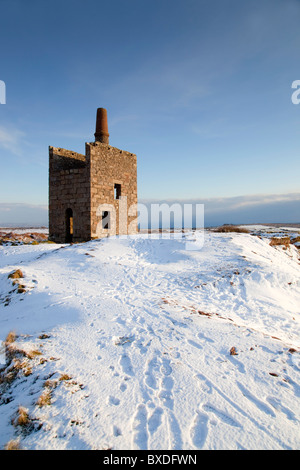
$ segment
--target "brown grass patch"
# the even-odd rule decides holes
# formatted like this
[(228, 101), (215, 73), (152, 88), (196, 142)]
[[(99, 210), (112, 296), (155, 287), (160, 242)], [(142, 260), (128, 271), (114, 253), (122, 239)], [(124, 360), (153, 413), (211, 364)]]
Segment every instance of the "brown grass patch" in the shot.
[(32, 350), (28, 352), (25, 352), (25, 354), (27, 358), (32, 360), (33, 359), (38, 356), (42, 355), (42, 353), (38, 350)]
[(47, 406), (51, 405), (51, 400), (52, 396), (51, 391), (50, 389), (45, 389), (40, 396), (37, 401), (37, 405), (40, 407)]
[(20, 371), (22, 371), (24, 376), (27, 377), (32, 374), (32, 367), (28, 360), (31, 360), (38, 356), (42, 354), (39, 350), (32, 350), (28, 352), (18, 347), (15, 342), (17, 336), (15, 332), (11, 331), (7, 336), (4, 342), (6, 362), (6, 367), (1, 371), (0, 378), (0, 384), (5, 384), (9, 385), (14, 381)]
[(19, 440), (10, 440), (5, 446), (5, 450), (9, 450), (14, 451), (22, 450), (20, 444)]
[(11, 279), (17, 279), (24, 278), (23, 272), (19, 269), (9, 274), (8, 278)]
[(286, 247), (286, 248), (290, 246), (290, 241), (291, 243), (290, 237), (280, 237), (282, 238), (276, 237), (272, 237), (270, 242), (270, 246), (280, 246), (282, 245)]
[(18, 290), (17, 288), (17, 293), (19, 294), (26, 293), (26, 286), (24, 285), (19, 285)]
[(31, 422), (28, 411), (25, 407), (19, 406), (17, 413), (15, 418), (13, 418), (12, 423), (16, 428), (16, 426), (27, 427)]
[(5, 343), (5, 345), (11, 344), (14, 343), (17, 337), (16, 333), (14, 331), (10, 331), (7, 336), (4, 343)]
[(19, 356), (23, 356), (25, 355), (21, 353), (23, 352), (19, 350), (15, 344), (17, 337), (16, 333), (14, 331), (10, 331), (7, 336), (4, 342), (5, 354), (7, 364), (8, 363), (13, 360), (18, 358)]
[(34, 431), (34, 430), (38, 430), (41, 429), (42, 425), (37, 419), (32, 418), (29, 414), (29, 413), (28, 409), (20, 405), (17, 411), (11, 421), (11, 424), (19, 430), (22, 434), (26, 435)]
[(72, 377), (67, 374), (62, 374), (59, 379), (59, 381), (68, 381), (72, 379)]
[(45, 334), (41, 334), (39, 337), (39, 339), (43, 340), (44, 339), (48, 339), (51, 337), (49, 335)]
[(23, 369), (23, 373), (25, 377), (27, 377), (31, 375), (32, 373), (32, 367), (28, 365)]
[(224, 225), (213, 229), (214, 232), (223, 233), (228, 233), (232, 232), (239, 233), (251, 233), (245, 228), (243, 228), (238, 226), (226, 224)]
[(19, 370), (13, 369), (10, 370), (5, 372), (0, 375), (0, 385), (6, 386), (6, 385), (8, 386), (13, 383), (13, 382), (16, 378)]
[(44, 386), (45, 387), (53, 390), (54, 389), (57, 387), (58, 383), (58, 381), (57, 380), (53, 380), (49, 379), (45, 381)]

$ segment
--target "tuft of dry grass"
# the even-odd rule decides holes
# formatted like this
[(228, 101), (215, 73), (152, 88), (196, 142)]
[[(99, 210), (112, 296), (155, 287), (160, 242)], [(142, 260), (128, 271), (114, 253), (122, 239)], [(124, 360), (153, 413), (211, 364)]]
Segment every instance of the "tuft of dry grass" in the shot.
[(27, 377), (31, 375), (33, 371), (31, 366), (28, 364), (27, 363), (23, 369), (22, 368), (24, 376)]
[(33, 359), (38, 356), (41, 356), (42, 354), (39, 350), (35, 349), (36, 350), (32, 350), (28, 352), (25, 352), (25, 354), (27, 358), (32, 360)]
[(19, 356), (22, 355), (20, 350), (16, 347), (15, 342), (17, 338), (17, 336), (15, 332), (14, 331), (10, 331), (7, 336), (4, 342), (5, 354), (7, 364), (8, 363), (15, 359)]
[(54, 390), (57, 386), (58, 385), (58, 381), (57, 380), (53, 380), (49, 379), (45, 381), (44, 386), (46, 388), (48, 388)]
[(280, 237), (282, 238), (276, 237), (272, 237), (270, 242), (270, 246), (278, 246), (282, 245), (286, 247), (287, 249), (290, 245), (290, 241), (291, 243), (290, 237)]
[(6, 386), (11, 384), (17, 377), (20, 371), (22, 371), (24, 376), (27, 377), (32, 374), (32, 367), (29, 361), (42, 354), (41, 352), (35, 349), (28, 352), (24, 350), (19, 348), (15, 342), (17, 336), (15, 332), (11, 330), (8, 334), (4, 342), (5, 353), (6, 359), (6, 367), (1, 370), (0, 377), (0, 385)]
[(5, 450), (10, 450), (15, 451), (22, 450), (20, 444), (19, 440), (10, 440), (5, 446)]
[(222, 225), (224, 226), (216, 227), (218, 228), (212, 230), (215, 232), (222, 233), (236, 232), (234, 233), (251, 233), (245, 228), (243, 228), (238, 226), (226, 224)]
[(20, 359), (16, 358), (15, 357), (12, 361), (12, 364), (9, 370), (12, 370), (16, 372), (16, 374), (20, 371), (22, 371), (24, 376), (26, 377), (32, 374), (32, 368), (27, 360), (25, 358), (22, 362)]
[(18, 290), (17, 288), (17, 293), (19, 294), (26, 293), (26, 286), (22, 285), (19, 285)]
[(10, 331), (7, 336), (4, 342), (6, 346), (7, 345), (14, 343), (17, 337), (16, 333), (14, 331)]
[(45, 334), (41, 334), (39, 337), (39, 339), (43, 340), (44, 339), (48, 339), (51, 337), (49, 335)]
[(59, 379), (59, 381), (68, 381), (72, 379), (72, 377), (67, 374), (62, 374)]
[(40, 407), (47, 406), (51, 405), (51, 400), (52, 396), (51, 391), (50, 389), (45, 389), (40, 396), (37, 401), (37, 405)]
[(28, 427), (31, 422), (28, 411), (25, 407), (19, 406), (16, 417), (12, 420), (12, 424), (15, 426)]
[(9, 369), (11, 370), (4, 372), (6, 373), (1, 373), (0, 378), (0, 385), (7, 386), (8, 386), (13, 383), (13, 382), (16, 378), (18, 373), (18, 370), (14, 369)]
[(20, 405), (17, 411), (11, 420), (11, 424), (16, 428), (18, 428), (18, 430), (21, 434), (26, 435), (36, 430), (37, 430), (41, 429), (42, 425), (37, 419), (32, 418), (29, 414), (29, 413), (28, 409)]
[(19, 269), (9, 274), (8, 277), (10, 279), (17, 279), (24, 278), (23, 272)]

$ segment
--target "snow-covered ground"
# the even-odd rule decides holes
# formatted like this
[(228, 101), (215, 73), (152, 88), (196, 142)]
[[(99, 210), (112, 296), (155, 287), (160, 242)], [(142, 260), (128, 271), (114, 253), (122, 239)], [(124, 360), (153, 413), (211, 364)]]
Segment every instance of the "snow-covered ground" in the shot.
[[(198, 250), (186, 250), (186, 239), (152, 239), (139, 235), (126, 240), (112, 238), (69, 246), (51, 244), (11, 246), (0, 246), (0, 339), (4, 340), (12, 329), (18, 335), (14, 346), (28, 353), (24, 357), (27, 373), (21, 368), (11, 381), (3, 384), (0, 400), (0, 448), (16, 437), (25, 449), (273, 449), (300, 449), (300, 281), (299, 250), (295, 247), (270, 246), (268, 238), (244, 234), (207, 232), (201, 250), (200, 234), (186, 234)], [(27, 292), (19, 294), (7, 275), (20, 268), (25, 276), (20, 281)], [(26, 407), (32, 426), (18, 426), (14, 420), (19, 406)], [(52, 399), (43, 406), (36, 405), (43, 391)]]

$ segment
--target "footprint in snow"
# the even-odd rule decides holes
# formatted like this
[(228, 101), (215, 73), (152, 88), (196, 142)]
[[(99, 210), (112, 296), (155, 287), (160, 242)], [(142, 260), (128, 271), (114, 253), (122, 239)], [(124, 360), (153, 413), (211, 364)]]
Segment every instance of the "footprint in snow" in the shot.
[(187, 342), (192, 346), (198, 349), (202, 350), (203, 348), (203, 346), (199, 344), (192, 340), (188, 340)]
[(211, 383), (207, 380), (205, 376), (199, 373), (194, 376), (201, 382), (201, 384), (200, 386), (203, 392), (211, 394), (212, 392), (212, 387)]
[(147, 420), (147, 413), (145, 405), (141, 404), (137, 407), (137, 411), (133, 419), (133, 449), (147, 450), (148, 444)]
[(133, 368), (129, 356), (125, 354), (123, 354), (120, 359), (120, 364), (124, 373), (129, 375), (132, 376), (134, 375)]
[(205, 414), (198, 411), (197, 412), (194, 418), (192, 426), (190, 432), (191, 439), (193, 443), (194, 446), (198, 449), (202, 449), (205, 443), (207, 437), (208, 431), (208, 425), (207, 427), (208, 420), (208, 416)]
[(198, 333), (198, 335), (197, 335), (200, 340), (204, 340), (206, 342), (214, 343), (215, 341), (210, 338), (206, 336), (202, 333)]
[(155, 378), (159, 369), (159, 365), (156, 357), (154, 357), (149, 361), (145, 375), (145, 382), (147, 386), (154, 390), (157, 389), (157, 385), (156, 378)]
[(245, 388), (241, 383), (237, 382), (237, 385), (244, 396), (250, 401), (255, 404), (258, 409), (267, 414), (273, 416), (271, 417), (276, 417), (276, 415), (273, 411), (267, 404), (263, 402), (253, 395), (252, 395), (250, 391)]
[(226, 413), (216, 408), (212, 405), (208, 403), (202, 406), (205, 411), (213, 413), (218, 418), (226, 424), (227, 424), (234, 427), (241, 427), (243, 426), (239, 423), (233, 418)]
[(151, 435), (152, 434), (153, 435), (159, 427), (161, 425), (162, 421), (163, 410), (161, 407), (157, 407), (154, 411), (152, 415), (150, 417), (148, 423), (148, 429)]
[(118, 437), (122, 435), (122, 433), (120, 429), (119, 427), (118, 429), (118, 427), (114, 425), (113, 428), (113, 435), (116, 437)]
[(120, 404), (120, 400), (117, 398), (113, 396), (109, 396), (107, 401), (109, 405), (119, 406), (118, 405)]
[(170, 360), (164, 358), (162, 361), (162, 371), (165, 376), (169, 376), (172, 372), (172, 368), (170, 364)]
[(294, 413), (288, 408), (283, 405), (280, 400), (275, 397), (270, 396), (268, 397), (267, 398), (267, 402), (268, 401), (270, 405), (278, 411), (280, 411), (286, 415), (287, 419), (294, 421), (298, 421)]

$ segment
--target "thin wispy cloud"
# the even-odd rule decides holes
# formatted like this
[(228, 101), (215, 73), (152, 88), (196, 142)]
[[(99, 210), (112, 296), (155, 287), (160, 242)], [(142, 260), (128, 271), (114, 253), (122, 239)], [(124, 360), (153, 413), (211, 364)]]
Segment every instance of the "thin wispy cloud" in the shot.
[(12, 127), (7, 127), (0, 124), (0, 148), (4, 149), (4, 150), (8, 151), (16, 156), (22, 156), (24, 151), (22, 147), (23, 147), (25, 139), (25, 133), (16, 128)]
[[(233, 198), (228, 198), (231, 203), (231, 208), (235, 210), (235, 209), (239, 209), (247, 207), (252, 207), (264, 204), (264, 205), (268, 205), (268, 204), (272, 205), (278, 203), (285, 203), (299, 201), (300, 203), (300, 193), (291, 193), (293, 194), (279, 195), (266, 195), (248, 196)], [(300, 213), (299, 216), (300, 218)]]
[(146, 199), (139, 201), (150, 209), (151, 203), (161, 204), (166, 203), (170, 206), (174, 204), (180, 204), (183, 208), (185, 204), (203, 204), (204, 208), (205, 226), (210, 226), (221, 225), (227, 223), (241, 224), (254, 223), (300, 223), (300, 193), (288, 193), (290, 194), (260, 195), (255, 195), (232, 197), (185, 199), (152, 200)]

